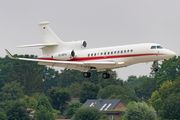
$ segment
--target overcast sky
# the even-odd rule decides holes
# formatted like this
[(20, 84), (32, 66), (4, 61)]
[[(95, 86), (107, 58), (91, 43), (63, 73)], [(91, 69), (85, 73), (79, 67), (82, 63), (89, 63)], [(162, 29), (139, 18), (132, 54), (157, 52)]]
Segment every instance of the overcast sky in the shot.
[[(175, 52), (179, 55), (180, 53), (179, 49), (180, 37), (180, 0), (1, 0), (0, 3), (0, 57), (4, 57), (6, 54), (4, 49), (8, 49), (13, 54), (28, 54), (41, 55), (42, 53), (39, 48), (16, 48), (17, 45), (34, 44), (42, 43), (42, 41), (37, 23), (43, 21), (50, 21), (50, 27), (58, 36), (62, 41), (86, 40), (88, 44), (87, 48), (92, 48), (121, 45), (141, 43), (158, 43), (167, 48)], [(134, 65), (124, 68), (117, 69), (118, 77), (126, 80), (129, 75), (149, 75), (152, 63), (142, 63), (140, 64)]]

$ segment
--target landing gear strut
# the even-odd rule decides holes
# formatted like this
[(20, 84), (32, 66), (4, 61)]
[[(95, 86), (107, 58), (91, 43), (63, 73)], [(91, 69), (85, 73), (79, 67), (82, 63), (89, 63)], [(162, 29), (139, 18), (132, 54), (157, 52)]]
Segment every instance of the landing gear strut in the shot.
[(104, 79), (109, 79), (110, 75), (109, 73), (103, 73), (102, 76)]
[(152, 67), (153, 67), (153, 71), (157, 72), (158, 70), (158, 61), (154, 61)]
[(85, 78), (90, 78), (91, 74), (90, 72), (84, 72), (83, 75)]

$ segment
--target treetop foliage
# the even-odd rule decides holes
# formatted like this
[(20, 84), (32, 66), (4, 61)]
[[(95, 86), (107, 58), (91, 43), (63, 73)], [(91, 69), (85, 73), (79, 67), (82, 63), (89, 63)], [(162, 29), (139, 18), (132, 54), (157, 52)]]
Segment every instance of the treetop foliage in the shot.
[(142, 102), (135, 103), (137, 102), (130, 102), (127, 106), (126, 110), (125, 108), (125, 113), (121, 119), (124, 120), (156, 120), (156, 114), (154, 108), (150, 106), (150, 107), (144, 102), (140, 103)]

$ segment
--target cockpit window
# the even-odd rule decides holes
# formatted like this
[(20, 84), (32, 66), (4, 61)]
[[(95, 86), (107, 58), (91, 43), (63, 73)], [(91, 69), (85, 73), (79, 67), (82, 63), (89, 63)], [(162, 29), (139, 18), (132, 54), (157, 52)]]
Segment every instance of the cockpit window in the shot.
[(157, 46), (157, 49), (163, 49), (163, 47), (161, 46)]
[(156, 49), (156, 46), (151, 46), (151, 49)]

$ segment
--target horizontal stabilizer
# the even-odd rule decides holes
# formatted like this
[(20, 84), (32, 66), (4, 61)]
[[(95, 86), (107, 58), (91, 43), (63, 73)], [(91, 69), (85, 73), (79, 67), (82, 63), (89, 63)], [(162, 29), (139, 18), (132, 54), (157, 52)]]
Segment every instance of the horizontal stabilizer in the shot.
[(17, 46), (18, 48), (29, 47), (40, 47), (51, 46), (55, 46), (60, 44), (58, 43), (44, 43), (40, 44), (35, 44), (27, 45), (23, 45)]

